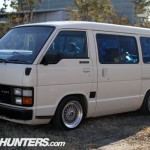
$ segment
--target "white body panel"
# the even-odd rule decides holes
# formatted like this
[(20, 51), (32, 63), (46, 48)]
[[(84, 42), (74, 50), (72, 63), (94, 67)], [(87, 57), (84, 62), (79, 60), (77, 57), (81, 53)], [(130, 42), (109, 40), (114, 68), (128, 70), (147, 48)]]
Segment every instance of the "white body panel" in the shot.
[[(16, 120), (10, 119), (3, 117), (1, 118), (21, 123), (36, 124), (44, 124), (49, 122), (51, 118), (43, 119), (37, 119), (37, 116), (41, 117), (46, 116), (52, 117), (54, 114), (58, 105), (64, 97), (70, 95), (75, 94), (79, 94), (83, 95), (86, 99), (87, 103), (87, 117), (106, 115), (111, 114), (132, 111), (139, 109), (142, 104), (144, 97), (146, 93), (150, 88), (150, 65), (145, 65), (142, 61), (141, 47), (139, 38), (141, 33), (146, 36), (150, 35), (150, 30), (138, 28), (94, 23), (78, 22), (53, 22), (49, 23), (33, 24), (36, 26), (40, 25), (47, 26), (56, 26), (55, 30), (42, 49), (32, 65), (7, 64), (0, 64), (0, 84), (7, 85), (29, 87), (34, 87), (34, 103), (33, 107), (24, 109), (33, 109), (33, 117), (31, 121)], [(97, 47), (95, 33), (102, 33), (124, 35), (131, 35), (135, 37), (137, 41), (139, 53), (139, 64), (100, 64), (98, 57)], [(88, 59), (64, 59), (60, 60), (57, 64), (44, 65), (40, 63), (48, 48), (59, 32), (61, 30), (86, 31), (87, 35), (88, 47)], [(29, 76), (25, 75), (25, 68), (31, 68), (31, 72)], [(90, 92), (96, 92), (96, 96), (94, 98), (90, 98)], [(80, 61), (88, 61), (89, 63), (81, 64), (80, 65)], [(21, 106), (11, 106), (17, 108), (21, 108)]]
[[(20, 85), (22, 86), (23, 82), (24, 71), (25, 67), (24, 65), (19, 65), (9, 64), (1, 63), (0, 66), (0, 71), (1, 69), (0, 73), (1, 79), (0, 77), (0, 82), (1, 84), (10, 85), (17, 85), (15, 86)], [(17, 75), (16, 73), (17, 71)]]
[[(110, 114), (115, 113), (122, 112), (131, 111), (135, 110), (140, 107), (140, 102), (141, 78), (141, 71), (140, 66), (136, 66), (132, 65), (130, 67), (126, 66), (119, 65), (114, 67), (114, 65), (110, 66), (100, 65), (99, 64), (98, 71), (99, 77), (98, 75), (99, 80), (98, 84), (97, 101), (97, 114), (99, 115), (104, 114), (108, 114), (108, 111)], [(106, 77), (101, 76), (103, 68), (107, 69), (108, 73)], [(117, 75), (115, 74), (119, 74), (119, 78)]]
[[(93, 89), (93, 78), (92, 61), (88, 59), (89, 63), (90, 64), (81, 64), (78, 62), (82, 60), (75, 59), (69, 60), (66, 59), (59, 62), (58, 64), (45, 66), (41, 65), (38, 65), (38, 75), (37, 96), (37, 104), (40, 108), (38, 112), (37, 110), (38, 115), (44, 115), (48, 114), (53, 115), (54, 111), (61, 99), (67, 95), (76, 94), (81, 94), (81, 93), (87, 97), (87, 99), (88, 99), (90, 91), (94, 90)], [(89, 70), (89, 72), (84, 72), (85, 69)]]

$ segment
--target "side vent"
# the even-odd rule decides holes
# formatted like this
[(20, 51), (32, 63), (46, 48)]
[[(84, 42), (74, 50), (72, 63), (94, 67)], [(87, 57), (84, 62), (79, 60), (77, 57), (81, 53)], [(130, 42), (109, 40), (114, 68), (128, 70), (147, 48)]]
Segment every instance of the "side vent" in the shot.
[(90, 98), (95, 98), (96, 96), (96, 92), (94, 91), (92, 92), (90, 92)]
[(28, 76), (29, 76), (32, 69), (33, 68), (26, 68), (25, 71), (25, 75)]

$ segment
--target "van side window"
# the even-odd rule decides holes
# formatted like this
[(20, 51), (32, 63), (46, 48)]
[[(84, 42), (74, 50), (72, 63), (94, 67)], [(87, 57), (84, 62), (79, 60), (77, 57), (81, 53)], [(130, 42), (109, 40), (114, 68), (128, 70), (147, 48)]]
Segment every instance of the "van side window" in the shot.
[[(62, 59), (81, 59), (88, 58), (87, 46), (87, 42), (86, 33), (85, 31), (61, 31), (57, 36), (50, 46), (46, 55), (50, 57), (53, 57), (50, 62), (49, 63), (57, 63)], [(57, 60), (54, 60), (53, 62), (54, 57), (54, 55)]]
[(142, 37), (140, 38), (141, 46), (142, 50), (143, 62), (147, 64), (150, 64), (150, 38), (146, 37)]
[(139, 61), (138, 51), (137, 46), (136, 39), (133, 37), (125, 36), (115, 35), (101, 34), (97, 34), (96, 37), (98, 50), (99, 58), (100, 63), (105, 64), (137, 64)]

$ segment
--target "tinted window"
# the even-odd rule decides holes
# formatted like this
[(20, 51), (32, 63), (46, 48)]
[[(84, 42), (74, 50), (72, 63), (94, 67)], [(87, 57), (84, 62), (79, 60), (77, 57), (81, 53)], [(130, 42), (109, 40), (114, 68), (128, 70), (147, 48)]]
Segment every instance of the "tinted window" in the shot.
[(105, 64), (131, 64), (138, 63), (139, 59), (138, 58), (138, 54), (137, 45), (136, 41), (134, 37), (122, 36), (115, 35), (97, 34), (96, 36), (98, 49), (99, 57), (99, 59), (100, 63)]
[(142, 37), (140, 38), (142, 50), (143, 60), (144, 63), (150, 63), (150, 38), (144, 37)]
[[(54, 58), (53, 56), (57, 57), (57, 62), (61, 59), (66, 59), (83, 58), (87, 58), (88, 56), (87, 49), (87, 45), (86, 32), (82, 31), (61, 31), (57, 36), (51, 45), (47, 53), (46, 52), (46, 56), (53, 57), (52, 59)], [(54, 63), (50, 61), (49, 63)]]

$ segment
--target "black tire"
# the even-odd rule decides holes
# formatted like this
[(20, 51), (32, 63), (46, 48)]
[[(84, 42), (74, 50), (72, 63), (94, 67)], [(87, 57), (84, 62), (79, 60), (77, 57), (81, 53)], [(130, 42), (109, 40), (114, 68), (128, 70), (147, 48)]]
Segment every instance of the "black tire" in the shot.
[[(83, 108), (84, 108), (84, 104), (82, 103), (80, 98), (73, 96), (69, 96), (65, 98), (60, 102), (60, 103), (57, 108), (53, 118), (52, 119), (52, 123), (54, 127), (54, 128), (64, 130), (71, 130), (76, 128), (80, 126), (81, 123), (85, 117), (85, 112)], [(70, 124), (69, 122), (70, 120)], [(79, 113), (76, 113), (77, 112)]]
[(147, 93), (145, 96), (144, 100), (140, 109), (140, 112), (143, 114), (149, 115), (150, 113), (150, 91), (148, 92)]

